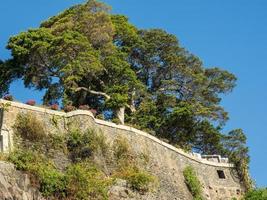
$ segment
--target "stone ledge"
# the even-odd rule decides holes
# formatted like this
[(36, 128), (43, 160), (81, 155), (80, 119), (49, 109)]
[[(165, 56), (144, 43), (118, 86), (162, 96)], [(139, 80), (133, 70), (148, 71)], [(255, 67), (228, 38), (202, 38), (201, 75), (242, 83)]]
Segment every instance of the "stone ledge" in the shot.
[(48, 114), (60, 116), (68, 118), (70, 117), (74, 117), (79, 115), (83, 115), (90, 116), (94, 121), (97, 124), (128, 131), (142, 136), (154, 141), (155, 142), (179, 154), (185, 157), (195, 161), (199, 163), (212, 166), (219, 167), (233, 168), (234, 166), (233, 164), (229, 163), (221, 163), (209, 161), (205, 159), (198, 158), (190, 154), (167, 143), (162, 141), (155, 137), (143, 131), (136, 129), (135, 128), (123, 125), (118, 125), (114, 123), (98, 119), (96, 119), (90, 111), (82, 110), (77, 110), (66, 113), (61, 111), (57, 111), (45, 108), (34, 106), (32, 106), (25, 104), (17, 102), (8, 101), (1, 99), (0, 98), (0, 103), (5, 104), (9, 103), (11, 106), (32, 111), (46, 113)]

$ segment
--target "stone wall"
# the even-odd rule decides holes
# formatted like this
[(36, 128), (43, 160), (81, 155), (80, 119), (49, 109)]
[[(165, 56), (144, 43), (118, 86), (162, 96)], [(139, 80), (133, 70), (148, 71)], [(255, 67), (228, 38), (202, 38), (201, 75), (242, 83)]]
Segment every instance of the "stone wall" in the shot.
[[(160, 186), (160, 190), (154, 193), (152, 199), (177, 199), (190, 200), (192, 197), (184, 182), (183, 169), (188, 166), (192, 166), (197, 173), (198, 177), (202, 184), (204, 193), (206, 199), (227, 199), (231, 200), (233, 197), (240, 198), (243, 192), (243, 188), (238, 179), (233, 164), (222, 162), (218, 159), (217, 161), (212, 161), (193, 155), (166, 143), (147, 133), (128, 126), (121, 125), (117, 125), (113, 123), (97, 119), (95, 119), (91, 112), (79, 110), (67, 113), (27, 105), (20, 103), (0, 100), (0, 105), (7, 108), (3, 109), (0, 116), (1, 124), (1, 150), (7, 152), (11, 150), (13, 145), (13, 132), (12, 127), (14, 124), (17, 114), (21, 112), (30, 112), (34, 114), (45, 123), (46, 131), (53, 133), (66, 132), (69, 125), (73, 123), (85, 130), (89, 128), (99, 129), (106, 135), (107, 139), (111, 142), (120, 135), (127, 139), (136, 152), (145, 152), (149, 154), (150, 158), (149, 167), (149, 171), (159, 178)], [(220, 178), (218, 174), (226, 176)]]

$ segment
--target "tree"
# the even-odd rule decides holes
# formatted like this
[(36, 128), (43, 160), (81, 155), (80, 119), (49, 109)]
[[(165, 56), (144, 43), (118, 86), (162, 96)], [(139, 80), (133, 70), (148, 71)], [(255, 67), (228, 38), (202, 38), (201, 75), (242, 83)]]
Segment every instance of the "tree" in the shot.
[(104, 4), (94, 0), (90, 0), (85, 3), (72, 7), (42, 23), (39, 28), (28, 30), (10, 38), (7, 47), (12, 52), (12, 58), (5, 62), (0, 63), (0, 80), (2, 84), (0, 89), (2, 93), (7, 92), (9, 84), (16, 79), (23, 79), (25, 86), (46, 91), (43, 100), (44, 104), (56, 103), (62, 101), (64, 105), (88, 105), (99, 113), (105, 114), (107, 119), (118, 118), (122, 125), (125, 121), (142, 129), (148, 130), (159, 137), (164, 138), (174, 144), (187, 149), (194, 148), (203, 153), (215, 153), (220, 151), (221, 134), (214, 124), (221, 126), (228, 120), (227, 113), (220, 104), (220, 95), (231, 92), (235, 85), (236, 77), (227, 71), (216, 68), (205, 68), (198, 57), (190, 53), (180, 45), (177, 37), (160, 29), (140, 30), (129, 22), (127, 17), (120, 15), (114, 15), (109, 12), (110, 8)]
[[(8, 60), (4, 62), (5, 61), (0, 60), (0, 95), (2, 96), (8, 93), (9, 87), (13, 80), (15, 80), (19, 73), (19, 68), (16, 66), (14, 64), (12, 60)], [(11, 66), (13, 67), (10, 67)]]
[(246, 190), (250, 190), (252, 186), (252, 183), (249, 175), (248, 168), (249, 161), (250, 159), (248, 153), (249, 150), (246, 144), (247, 139), (242, 129), (236, 129), (231, 131), (222, 139), (222, 143), (224, 148), (224, 155), (228, 156), (230, 160), (230, 161), (234, 163), (238, 171), (240, 179), (242, 180), (246, 189)]
[(222, 135), (220, 132), (220, 127), (214, 127), (209, 121), (205, 120), (200, 122), (195, 126), (195, 140), (193, 146), (194, 150), (200, 153), (205, 154), (213, 155), (214, 154), (221, 154), (223, 147), (221, 143)]
[(127, 57), (120, 49), (117, 49), (113, 42), (114, 28), (109, 14), (107, 13), (108, 9), (104, 4), (92, 0), (82, 5), (75, 6), (58, 15), (42, 23), (39, 29), (32, 29), (10, 38), (7, 48), (11, 50), (13, 56), (12, 61), (20, 68), (16, 78), (23, 78), (26, 87), (33, 87), (39, 90), (47, 90), (43, 100), (45, 104), (56, 102), (62, 98), (65, 104), (73, 104), (76, 106), (90, 103), (90, 106), (100, 108), (100, 104), (114, 110), (121, 123), (124, 123), (124, 111), (126, 106), (133, 110), (132, 98), (134, 98), (133, 93), (142, 88), (142, 84), (138, 81), (134, 72), (126, 61)]

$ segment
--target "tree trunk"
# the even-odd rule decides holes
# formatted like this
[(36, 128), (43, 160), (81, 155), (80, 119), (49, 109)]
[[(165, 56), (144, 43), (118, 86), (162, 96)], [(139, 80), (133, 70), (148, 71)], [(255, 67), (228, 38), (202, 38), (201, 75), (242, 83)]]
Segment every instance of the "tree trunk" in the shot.
[(125, 106), (122, 107), (117, 110), (116, 111), (116, 115), (122, 125), (124, 125), (125, 113)]

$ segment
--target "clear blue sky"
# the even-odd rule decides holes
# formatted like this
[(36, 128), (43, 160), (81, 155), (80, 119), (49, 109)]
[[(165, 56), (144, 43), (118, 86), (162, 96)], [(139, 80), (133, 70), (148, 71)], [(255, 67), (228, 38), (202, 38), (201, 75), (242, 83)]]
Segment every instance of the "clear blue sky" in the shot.
[[(238, 78), (237, 86), (233, 93), (223, 98), (223, 104), (230, 115), (230, 120), (225, 129), (226, 131), (236, 128), (243, 128), (247, 134), (251, 158), (251, 174), (259, 186), (267, 186), (267, 136), (266, 132), (267, 118), (267, 93), (266, 89), (267, 83), (267, 0), (172, 0), (104, 0), (113, 7), (113, 12), (127, 15), (132, 23), (141, 28), (162, 28), (176, 35), (183, 46), (196, 55), (200, 57), (206, 66), (218, 66), (234, 73)], [(70, 6), (84, 1), (80, 0), (55, 0), (51, 1), (45, 0), (6, 0), (1, 2), (0, 7), (0, 58), (5, 59), (9, 57), (9, 53), (5, 48), (6, 42), (10, 36), (31, 28), (38, 27), (40, 22)], [(40, 101), (41, 97), (40, 93), (24, 89), (21, 82), (16, 82), (11, 86), (11, 91), (19, 101), (25, 101), (30, 98), (34, 98)]]

